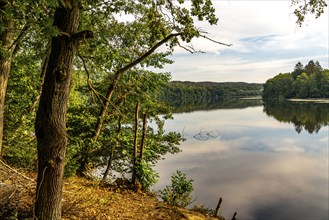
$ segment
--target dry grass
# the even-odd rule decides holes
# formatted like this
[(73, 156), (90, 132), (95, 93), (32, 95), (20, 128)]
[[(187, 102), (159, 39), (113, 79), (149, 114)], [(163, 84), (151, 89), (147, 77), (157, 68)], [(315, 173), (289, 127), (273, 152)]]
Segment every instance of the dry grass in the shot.
[[(81, 178), (73, 177), (64, 181), (62, 208), (63, 209), (62, 218), (65, 220), (88, 219), (97, 220), (106, 220), (110, 219), (117, 220), (137, 219), (144, 220), (177, 220), (184, 219), (197, 220), (214, 219), (199, 213), (188, 210), (170, 206), (164, 203), (159, 201), (153, 196), (148, 195), (141, 192), (135, 192), (125, 187), (102, 186), (97, 182)], [(27, 219), (33, 217), (33, 209), (32, 211), (35, 189), (35, 174), (23, 174), (10, 167), (0, 160), (0, 219), (14, 219)]]

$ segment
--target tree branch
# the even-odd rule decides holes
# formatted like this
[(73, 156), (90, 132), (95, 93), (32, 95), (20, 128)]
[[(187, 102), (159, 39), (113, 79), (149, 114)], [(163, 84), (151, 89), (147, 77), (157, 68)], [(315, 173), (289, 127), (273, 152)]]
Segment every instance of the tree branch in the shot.
[(83, 66), (88, 78), (87, 81), (88, 86), (90, 89), (96, 96), (101, 103), (102, 103), (103, 99), (106, 99), (106, 97), (105, 97), (100, 93), (96, 90), (92, 84), (92, 80), (90, 78), (90, 74), (87, 67), (85, 60), (81, 55), (78, 55), (78, 57), (82, 60)]
[(126, 71), (138, 64), (142, 62), (144, 60), (155, 51), (155, 50), (168, 41), (172, 38), (175, 37), (180, 36), (184, 33), (172, 33), (156, 44), (149, 50), (144, 54), (133, 61), (126, 66), (118, 70), (117, 69), (117, 73), (125, 72)]
[(25, 24), (25, 25), (18, 36), (10, 46), (8, 49), (9, 50), (16, 45), (18, 41), (22, 38), (26, 31), (30, 28), (30, 24)]
[(217, 41), (210, 38), (204, 35), (200, 35), (200, 37), (202, 37), (208, 40), (221, 45), (228, 46), (229, 47), (234, 45), (232, 44), (228, 44)]
[(100, 3), (94, 6), (89, 8), (83, 9), (83, 11), (89, 11), (94, 9), (95, 8), (102, 6), (106, 4), (108, 4), (112, 2), (111, 0), (107, 1), (103, 1)]
[(178, 41), (178, 44), (177, 42), (178, 46), (191, 53), (191, 54), (198, 53), (206, 53), (204, 51), (198, 50), (199, 51), (195, 50), (196, 49), (192, 46), (194, 45), (188, 46), (182, 46)]
[(78, 32), (74, 34), (73, 35), (72, 37), (75, 42), (80, 42), (82, 40), (86, 39), (93, 38), (93, 32), (88, 30), (85, 30)]

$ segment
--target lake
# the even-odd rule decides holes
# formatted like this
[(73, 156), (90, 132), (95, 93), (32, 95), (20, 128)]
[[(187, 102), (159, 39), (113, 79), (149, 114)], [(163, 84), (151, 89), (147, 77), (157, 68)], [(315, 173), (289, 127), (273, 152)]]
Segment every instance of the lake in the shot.
[(305, 103), (271, 103), (263, 106), (260, 100), (246, 100), (238, 104), (231, 102), (227, 105), (220, 103), (210, 109), (203, 107), (196, 111), (191, 107), (174, 114), (174, 120), (166, 122), (165, 130), (180, 132), (187, 140), (181, 144), (182, 153), (174, 155), (168, 155), (165, 160), (159, 162), (155, 168), (161, 177), (155, 189), (161, 189), (170, 184), (170, 177), (177, 170), (184, 171), (189, 179), (193, 179), (194, 190), (193, 197), (195, 201), (193, 205), (202, 205), (215, 210), (219, 197), (223, 197), (221, 212), (226, 219), (231, 219), (236, 210), (238, 219), (263, 220), (269, 220), (273, 219), (282, 220), (304, 219), (311, 220), (327, 220), (329, 201), (328, 182), (329, 104)]

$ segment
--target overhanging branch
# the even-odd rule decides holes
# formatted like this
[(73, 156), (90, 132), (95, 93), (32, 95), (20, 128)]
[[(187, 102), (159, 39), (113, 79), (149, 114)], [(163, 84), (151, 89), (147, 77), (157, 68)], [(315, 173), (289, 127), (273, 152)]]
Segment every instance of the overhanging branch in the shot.
[(200, 37), (202, 37), (208, 40), (221, 45), (228, 46), (229, 47), (234, 45), (232, 44), (228, 44), (217, 41), (210, 38), (204, 35), (200, 35)]
[(175, 37), (182, 35), (184, 33), (172, 33), (156, 44), (145, 53), (144, 54), (133, 61), (126, 66), (118, 70), (117, 73), (125, 72), (126, 71), (138, 64), (145, 60), (146, 58), (152, 54), (155, 50), (168, 41), (172, 38)]

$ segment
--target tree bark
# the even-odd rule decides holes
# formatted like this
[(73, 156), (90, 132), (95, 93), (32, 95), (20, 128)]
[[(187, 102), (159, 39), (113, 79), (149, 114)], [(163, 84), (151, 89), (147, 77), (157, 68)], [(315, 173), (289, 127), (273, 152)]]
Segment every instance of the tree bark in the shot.
[(143, 156), (145, 145), (147, 130), (147, 116), (145, 113), (143, 116), (143, 124), (142, 133), (141, 142), (139, 156), (139, 160), (142, 161), (143, 157)]
[(5, 7), (8, 1), (3, 1), (0, 7), (0, 22), (5, 29), (0, 33), (0, 43), (1, 47), (0, 56), (0, 158), (3, 154), (3, 134), (4, 118), (5, 102), (5, 98), (8, 81), (12, 61), (12, 57), (13, 31), (13, 23), (11, 18), (7, 18), (5, 12)]
[(136, 175), (137, 168), (137, 164), (138, 148), (137, 149), (138, 141), (138, 129), (139, 111), (139, 105), (140, 105), (139, 101), (137, 101), (135, 109), (135, 135), (134, 140), (133, 157), (133, 162), (132, 179), (132, 183), (136, 184), (137, 180), (137, 173)]
[(35, 130), (37, 138), (38, 160), (38, 171), (34, 217), (39, 220), (57, 220), (61, 219), (62, 183), (67, 142), (66, 120), (67, 104), (69, 98), (73, 60), (77, 46), (77, 41), (74, 35), (77, 31), (81, 7), (77, 1), (72, 0), (70, 1), (64, 1), (67, 5), (56, 8), (53, 25), (59, 28), (62, 34), (52, 38), (51, 49), (46, 69), (45, 77), (36, 118), (35, 126)]
[(105, 171), (103, 175), (102, 182), (106, 182), (107, 178), (108, 175), (111, 169), (114, 155), (115, 149), (118, 143), (119, 135), (121, 131), (121, 122), (122, 116), (119, 116), (118, 123), (117, 133), (116, 136), (116, 140), (114, 144), (112, 144), (109, 157), (108, 160), (107, 166)]
[(95, 130), (93, 135), (92, 140), (96, 141), (98, 138), (100, 134), (103, 127), (105, 115), (109, 104), (113, 94), (116, 86), (123, 72), (121, 71), (117, 71), (114, 76), (114, 78), (111, 84), (108, 89), (106, 96), (106, 98), (104, 101), (102, 106), (96, 123)]

